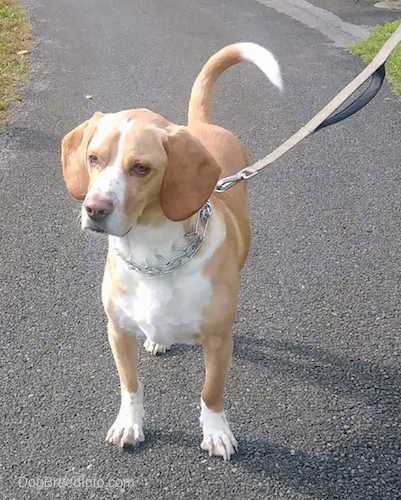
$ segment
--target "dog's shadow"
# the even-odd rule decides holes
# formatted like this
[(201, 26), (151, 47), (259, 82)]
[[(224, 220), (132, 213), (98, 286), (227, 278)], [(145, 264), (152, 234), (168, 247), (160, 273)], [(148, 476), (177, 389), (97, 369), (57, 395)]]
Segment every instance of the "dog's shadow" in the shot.
[(247, 337), (242, 335), (235, 338), (235, 346), (234, 357), (267, 368), (273, 373), (284, 377), (295, 374), (301, 382), (314, 384), (339, 393), (347, 398), (351, 397), (369, 405), (385, 405), (389, 415), (399, 416), (401, 397), (401, 367), (384, 367), (366, 361), (327, 351), (321, 348), (282, 340)]
[[(361, 498), (361, 492), (373, 492), (371, 498), (396, 498), (393, 493), (400, 490), (400, 467), (398, 463), (396, 450), (401, 448), (400, 404), (401, 400), (401, 370), (383, 369), (368, 362), (329, 352), (322, 349), (284, 341), (240, 336), (236, 338), (235, 357), (270, 369), (282, 376), (295, 374), (304, 383), (317, 384), (334, 392), (340, 391), (345, 398), (358, 400), (360, 404), (381, 409), (372, 420), (370, 428), (333, 443), (333, 447), (314, 453), (309, 453), (274, 444), (267, 439), (253, 440), (239, 437), (240, 452), (233, 456), (230, 463), (252, 475), (306, 495), (311, 495), (315, 498)], [(198, 450), (200, 457), (208, 457), (199, 447), (200, 434), (158, 429), (148, 429), (146, 442), (138, 449), (126, 449), (127, 454), (136, 454), (149, 448), (179, 446)], [(194, 348), (181, 346), (169, 352), (168, 356), (172, 358)], [(208, 458), (217, 467), (226, 465), (219, 457)]]
[(344, 400), (365, 408), (372, 416), (368, 427), (353, 433), (325, 450), (316, 454), (309, 454), (273, 445), (267, 441), (241, 441), (241, 453), (234, 459), (251, 472), (259, 472), (296, 490), (320, 498), (361, 498), (362, 492), (365, 498), (369, 490), (374, 495), (368, 498), (396, 498), (395, 492), (401, 490), (399, 451), (401, 447), (401, 369), (377, 365), (366, 361), (327, 351), (321, 348), (282, 340), (238, 336), (236, 340), (235, 357), (270, 370), (281, 377), (296, 376), (301, 383), (320, 386), (326, 391), (342, 396)]
[[(239, 439), (239, 445), (240, 451), (231, 458), (229, 465), (242, 470), (253, 477), (258, 477), (269, 484), (278, 484), (299, 493), (321, 499), (336, 498), (342, 499), (361, 498), (361, 492), (372, 490), (376, 492), (375, 498), (397, 498), (389, 495), (395, 487), (396, 476), (392, 476), (392, 483), (385, 484), (384, 478), (391, 477), (391, 472), (386, 469), (386, 464), (379, 459), (362, 471), (360, 457), (366, 450), (365, 444), (356, 440), (344, 446), (339, 446), (329, 454), (317, 455), (309, 454), (274, 445), (267, 440), (255, 440)], [(219, 457), (208, 457), (206, 453), (200, 449), (199, 444), (200, 435), (190, 434), (180, 431), (147, 429), (146, 440), (140, 447), (124, 449), (125, 453), (132, 455), (137, 455), (148, 449), (169, 447), (179, 445), (199, 452), (195, 460), (207, 459), (209, 464), (215, 469), (221, 467), (223, 473), (227, 464)], [(386, 451), (384, 442), (380, 451)]]

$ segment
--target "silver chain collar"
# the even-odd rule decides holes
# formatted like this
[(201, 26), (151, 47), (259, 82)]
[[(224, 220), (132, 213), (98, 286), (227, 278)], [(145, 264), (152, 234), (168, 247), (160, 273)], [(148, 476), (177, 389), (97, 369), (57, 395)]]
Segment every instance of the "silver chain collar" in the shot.
[(160, 254), (155, 256), (162, 262), (158, 265), (141, 265), (129, 260), (122, 254), (120, 250), (115, 249), (115, 253), (125, 262), (129, 269), (150, 276), (156, 276), (168, 274), (190, 261), (198, 252), (203, 242), (205, 237), (209, 219), (212, 213), (212, 207), (209, 201), (199, 210), (194, 230), (184, 235), (187, 245), (183, 248), (179, 248), (175, 257), (168, 259)]

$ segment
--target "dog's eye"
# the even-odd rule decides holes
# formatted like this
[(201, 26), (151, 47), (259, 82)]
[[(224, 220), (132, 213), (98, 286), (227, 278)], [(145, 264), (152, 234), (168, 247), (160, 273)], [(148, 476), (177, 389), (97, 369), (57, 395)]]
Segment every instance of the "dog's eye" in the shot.
[(91, 153), (88, 157), (88, 161), (90, 166), (94, 167), (97, 166), (98, 162), (98, 157), (96, 155), (92, 154)]
[(129, 173), (130, 175), (139, 176), (145, 176), (149, 174), (151, 169), (149, 167), (139, 163), (136, 163), (129, 168)]

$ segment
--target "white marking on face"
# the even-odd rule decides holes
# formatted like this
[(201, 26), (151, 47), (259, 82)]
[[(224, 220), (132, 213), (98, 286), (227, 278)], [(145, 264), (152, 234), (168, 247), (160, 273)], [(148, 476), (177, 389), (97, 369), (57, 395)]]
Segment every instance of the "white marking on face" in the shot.
[(120, 124), (118, 123), (122, 120), (118, 118), (117, 114), (111, 113), (107, 113), (101, 118), (97, 124), (96, 131), (91, 141), (91, 147), (96, 150), (96, 149), (100, 148), (109, 135), (116, 131), (115, 130), (120, 128)]
[[(128, 132), (130, 131), (134, 124), (133, 119), (128, 119), (121, 124), (116, 123), (116, 116), (113, 114), (105, 115), (100, 121), (97, 130), (90, 146), (95, 150), (100, 147), (105, 140), (115, 129), (118, 126), (120, 134), (118, 141), (117, 150), (116, 154), (95, 181), (86, 195), (86, 201), (95, 195), (101, 195), (113, 201), (114, 205), (114, 210), (108, 217), (103, 226), (106, 231), (117, 235), (125, 233), (129, 228), (125, 227), (124, 214), (123, 210), (126, 190), (126, 178), (123, 169), (123, 162), (124, 148)], [(90, 227), (91, 222), (83, 205), (82, 212), (82, 229)]]
[(123, 168), (122, 167), (123, 158), (124, 146), (126, 139), (126, 137), (130, 129), (132, 128), (133, 124), (133, 120), (128, 120), (127, 122), (120, 127), (120, 136), (118, 144), (117, 154), (116, 158), (114, 162), (114, 166), (118, 168), (119, 167)]

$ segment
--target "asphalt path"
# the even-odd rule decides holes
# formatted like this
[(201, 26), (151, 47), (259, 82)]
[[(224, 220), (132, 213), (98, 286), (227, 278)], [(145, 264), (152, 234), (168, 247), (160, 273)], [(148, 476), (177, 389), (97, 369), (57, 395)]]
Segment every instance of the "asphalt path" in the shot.
[(103, 237), (80, 233), (77, 217), (80, 208), (68, 198), (60, 172), (59, 146), (62, 135), (96, 111), (115, 111), (132, 107), (148, 107), (177, 122), (184, 123), (189, 92), (197, 72), (210, 54), (230, 42), (253, 41), (268, 47), (279, 57), (286, 91), (279, 94), (254, 67), (246, 65), (229, 70), (216, 86), (215, 119), (240, 135), (257, 160), (305, 122), (363, 67), (361, 62), (337, 46), (323, 34), (254, 0), (25, 0), (35, 30), (31, 77), (23, 104), (15, 108), (9, 128), (0, 136), (0, 376), (2, 383), (0, 493), (5, 498), (89, 498), (376, 499), (401, 499), (400, 403), (401, 397), (400, 341), (401, 151), (400, 146), (401, 104), (386, 88), (365, 110), (347, 122), (313, 136), (251, 183), (251, 206), (254, 238), (251, 255), (243, 274), (241, 300), (235, 328), (235, 355), (227, 387), (226, 408), (241, 449), (231, 462), (209, 457), (200, 449), (199, 396), (202, 379), (201, 351), (196, 347), (175, 347), (168, 355), (155, 359), (141, 349), (140, 371), (145, 387), (146, 441), (139, 449), (123, 451), (105, 445), (104, 439), (120, 405), (118, 381), (108, 344), (100, 298), (100, 288), (106, 244)]

